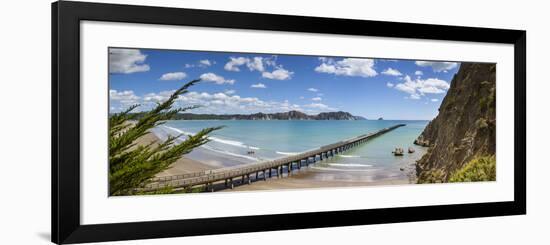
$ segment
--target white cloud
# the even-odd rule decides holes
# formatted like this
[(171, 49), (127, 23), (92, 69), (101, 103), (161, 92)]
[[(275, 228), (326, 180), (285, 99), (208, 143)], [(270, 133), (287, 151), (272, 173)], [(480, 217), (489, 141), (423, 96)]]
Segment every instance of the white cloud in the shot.
[(301, 99), (302, 99), (306, 98), (303, 96), (298, 97)]
[(231, 79), (227, 79), (227, 80), (223, 77), (215, 74), (213, 73), (205, 73), (201, 75), (200, 78), (205, 81), (215, 82), (217, 84), (234, 84), (235, 80)]
[(287, 70), (281, 67), (280, 67), (275, 70), (271, 72), (264, 71), (262, 74), (262, 77), (269, 79), (280, 80), (286, 80), (290, 79), (293, 74), (293, 72)]
[(169, 91), (164, 91), (157, 93), (149, 93), (144, 95), (143, 97), (143, 101), (148, 102), (162, 102), (167, 100), (175, 91), (173, 90)]
[(261, 83), (257, 83), (259, 84), (253, 84), (252, 83), (251, 88), (267, 88), (265, 84)]
[(268, 58), (264, 58), (263, 61), (264, 61), (266, 66), (276, 67), (277, 66), (276, 62), (277, 58), (277, 55), (272, 55), (272, 56)]
[(144, 63), (146, 59), (147, 55), (142, 54), (139, 49), (122, 49), (111, 48), (109, 51), (109, 73), (117, 73), (128, 74), (137, 72), (141, 72), (150, 71), (150, 66)]
[(450, 87), (449, 83), (446, 82), (446, 81), (434, 78), (428, 78), (430, 79), (423, 80), (417, 79), (417, 83), (421, 84), (420, 85), (418, 90), (423, 94), (436, 94), (445, 93)]
[(390, 68), (388, 68), (382, 72), (382, 74), (392, 76), (401, 76), (402, 74), (401, 72), (396, 69)]
[(448, 70), (450, 70), (457, 67), (458, 65), (458, 63), (454, 62), (443, 62), (423, 61), (416, 61), (415, 64), (422, 67), (430, 67), (436, 72), (441, 72), (441, 71), (445, 72)]
[[(224, 69), (230, 71), (240, 71), (240, 66), (246, 65), (250, 71), (256, 71), (260, 72), (263, 78), (278, 80), (286, 80), (290, 79), (294, 72), (285, 69), (281, 66), (276, 64), (276, 56), (266, 58), (262, 57), (255, 57), (251, 58), (243, 57), (229, 57), (230, 61), (225, 64)], [(270, 72), (265, 70), (268, 67), (272, 67), (275, 69)]]
[(304, 105), (304, 107), (315, 109), (322, 110), (327, 110), (332, 111), (336, 110), (336, 108), (332, 108), (327, 105), (326, 105), (322, 103), (312, 103), (310, 104)]
[(131, 102), (136, 101), (140, 98), (131, 90), (122, 91), (112, 90), (113, 89), (109, 90), (109, 99), (123, 102), (121, 101)]
[(395, 90), (396, 89), (403, 92), (410, 94), (416, 94), (416, 89), (414, 84), (410, 85), (405, 83), (400, 83), (395, 86)]
[(419, 70), (417, 70), (416, 72), (415, 70), (415, 75), (420, 76), (424, 75), (423, 74), (423, 72)]
[(450, 86), (448, 82), (435, 78), (430, 78), (425, 80), (418, 78), (414, 80), (409, 77), (411, 76), (404, 76), (405, 83), (399, 83), (393, 87), (398, 90), (409, 94), (411, 99), (418, 99), (426, 94), (437, 94), (444, 93), (448, 90)]
[(322, 98), (320, 97), (315, 97), (310, 100), (314, 101), (322, 101)]
[(265, 68), (264, 67), (263, 62), (263, 58), (261, 57), (255, 57), (251, 60), (248, 60), (247, 63), (247, 67), (252, 71), (257, 70), (255, 71), (263, 72)]
[(345, 76), (349, 76), (372, 77), (378, 74), (374, 69), (374, 59), (369, 59), (347, 58), (338, 61), (334, 61), (333, 59), (322, 58), (318, 59), (323, 63), (314, 69), (316, 71), (322, 73), (326, 73)]
[(127, 109), (131, 106), (140, 103), (140, 97), (136, 95), (135, 94), (132, 90), (119, 91), (110, 89), (112, 90), (109, 90), (110, 112), (119, 112)]
[(195, 68), (193, 67), (205, 68), (209, 67), (217, 63), (213, 60), (203, 59), (205, 60), (200, 60), (195, 64), (185, 64), (184, 67), (187, 68)]
[(172, 73), (167, 73), (162, 75), (159, 79), (164, 81), (175, 80), (181, 80), (188, 76), (183, 72), (174, 72)]
[[(282, 101), (265, 101), (255, 97), (242, 97), (238, 95), (229, 95), (225, 93), (215, 93), (197, 92), (193, 91), (179, 96), (175, 103), (175, 107), (180, 107), (192, 105), (200, 105), (203, 107), (193, 110), (193, 113), (213, 113), (217, 114), (240, 113), (248, 114), (251, 113), (264, 112), (266, 113), (281, 112), (293, 110), (302, 110), (300, 105), (292, 104), (288, 100)], [(175, 91), (163, 91), (158, 93), (151, 93), (146, 95), (145, 100), (152, 102), (164, 101)]]
[(231, 95), (236, 93), (236, 90), (227, 90), (223, 92), (226, 93), (224, 94)]
[(430, 100), (433, 102), (435, 102), (440, 101), (438, 99), (434, 98)]
[(411, 94), (409, 98), (417, 100), (421, 98), (422, 97), (418, 94)]
[(214, 62), (207, 59), (203, 60), (201, 60), (200, 59), (199, 64), (206, 67), (211, 66)]
[(240, 71), (239, 66), (241, 66), (249, 62), (249, 59), (244, 57), (229, 57), (230, 61), (225, 64), (224, 69), (228, 71)]
[(324, 96), (324, 94), (322, 93), (317, 93), (317, 96)]
[(388, 82), (386, 83), (387, 87), (391, 88), (394, 87), (394, 84), (390, 82)]
[(307, 90), (311, 92), (318, 92), (319, 90), (315, 88), (308, 88)]
[(316, 73), (317, 72), (324, 73), (336, 73), (336, 67), (333, 65), (329, 65), (325, 63), (322, 63), (322, 64), (315, 68)]
[[(325, 104), (315, 102), (302, 105), (290, 102), (289, 100), (275, 101), (277, 100), (268, 101), (255, 97), (241, 97), (231, 90), (223, 92), (212, 93), (192, 91), (179, 96), (174, 103), (175, 108), (193, 105), (199, 105), (202, 106), (189, 112), (196, 113), (231, 114), (235, 113), (244, 114), (248, 114), (260, 112), (269, 113), (284, 112), (292, 110), (304, 111), (304, 113), (313, 114), (329, 111), (335, 111), (337, 109)], [(133, 91), (122, 91), (110, 90), (111, 108), (111, 112), (120, 111), (126, 109), (130, 104), (142, 104), (136, 111), (146, 111), (152, 109), (159, 102), (166, 101), (174, 92), (174, 90), (163, 91), (159, 92), (145, 94), (141, 98), (135, 95)], [(122, 106), (121, 101), (126, 101), (127, 106)]]

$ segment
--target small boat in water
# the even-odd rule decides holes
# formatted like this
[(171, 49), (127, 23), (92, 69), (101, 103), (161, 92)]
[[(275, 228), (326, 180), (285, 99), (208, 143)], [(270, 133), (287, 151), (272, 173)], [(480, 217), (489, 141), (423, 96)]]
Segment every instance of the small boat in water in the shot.
[(415, 152), (414, 148), (410, 147), (408, 149), (408, 153), (414, 153)]
[(397, 147), (392, 153), (396, 156), (403, 156), (404, 152), (403, 148), (399, 147)]

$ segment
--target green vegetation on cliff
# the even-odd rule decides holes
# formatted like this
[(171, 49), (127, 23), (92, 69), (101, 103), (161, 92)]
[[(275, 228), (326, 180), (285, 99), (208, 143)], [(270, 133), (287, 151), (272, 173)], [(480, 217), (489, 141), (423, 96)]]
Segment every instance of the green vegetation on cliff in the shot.
[(496, 181), (496, 159), (494, 155), (493, 156), (479, 157), (475, 158), (468, 163), (462, 168), (451, 175), (448, 182), (464, 182), (487, 181)]

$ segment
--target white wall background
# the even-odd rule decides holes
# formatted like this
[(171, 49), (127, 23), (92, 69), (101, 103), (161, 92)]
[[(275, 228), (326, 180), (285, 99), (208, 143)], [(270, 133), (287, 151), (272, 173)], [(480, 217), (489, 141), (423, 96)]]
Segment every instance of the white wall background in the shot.
[[(550, 101), (547, 91), (550, 87), (547, 72), (550, 38), (548, 8), (544, 1), (529, 2), (525, 1), (483, 1), (465, 0), (452, 2), (392, 0), (366, 2), (349, 0), (329, 1), (307, 1), (285, 0), (269, 1), (225, 0), (118, 0), (105, 0), (111, 2), (223, 10), (395, 21), (521, 29), (528, 30), (527, 57), (527, 87), (528, 205), (527, 216), (522, 216), (425, 222), (270, 232), (119, 242), (106, 244), (202, 244), (221, 243), (225, 245), (236, 244), (270, 244), (295, 243), (336, 244), (340, 243), (361, 244), (482, 244), (548, 244), (550, 239), (547, 235), (550, 216), (550, 164), (545, 155), (549, 131), (547, 126)], [(48, 244), (50, 235), (50, 20), (50, 1), (38, 0), (5, 2), (0, 11), (0, 65), (2, 73), (0, 77), (0, 129), (0, 153), (2, 197), (0, 203), (0, 244)]]

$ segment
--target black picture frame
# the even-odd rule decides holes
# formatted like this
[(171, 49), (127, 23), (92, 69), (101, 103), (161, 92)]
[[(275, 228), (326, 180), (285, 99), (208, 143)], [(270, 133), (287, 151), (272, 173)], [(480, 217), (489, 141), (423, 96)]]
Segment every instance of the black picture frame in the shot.
[[(419, 221), (526, 214), (526, 31), (513, 30), (358, 20), (264, 14), (140, 6), (94, 3), (62, 1), (52, 4), (52, 151), (52, 195), (51, 199), (52, 215), (51, 227), (52, 242), (60, 244), (202, 235), (343, 226)], [(80, 24), (83, 20), (152, 24), (295, 32), (424, 39), (513, 44), (514, 50), (515, 127), (514, 132), (514, 201), (375, 209), (231, 217), (85, 225), (80, 225)]]

